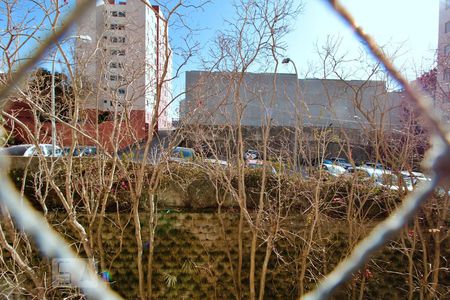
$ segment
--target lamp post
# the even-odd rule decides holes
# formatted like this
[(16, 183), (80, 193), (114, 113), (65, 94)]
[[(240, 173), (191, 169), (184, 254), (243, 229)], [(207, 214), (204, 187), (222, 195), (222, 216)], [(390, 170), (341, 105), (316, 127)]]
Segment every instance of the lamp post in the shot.
[[(52, 116), (51, 116), (52, 138), (52, 156), (55, 156), (56, 144), (56, 113), (55, 80), (55, 64), (56, 56), (58, 52), (58, 48), (56, 48), (53, 55), (52, 64), (52, 68), (51, 91), (51, 112)], [(78, 35), (74, 36), (70, 36), (61, 42), (62, 43), (70, 39), (79, 39), (85, 42), (91, 42), (92, 40), (93, 39), (89, 36), (85, 35)]]
[[(283, 64), (287, 64), (292, 63), (293, 66), (295, 71), (296, 79), (296, 97), (295, 106), (296, 120), (299, 120), (298, 119), (298, 108), (297, 103), (300, 97), (300, 89), (297, 68), (293, 60), (289, 58), (284, 58), (282, 61)], [(299, 171), (299, 164), (298, 149), (298, 145), (299, 127), (300, 125), (298, 121), (297, 121), (295, 127), (294, 149), (294, 169), (295, 171)]]

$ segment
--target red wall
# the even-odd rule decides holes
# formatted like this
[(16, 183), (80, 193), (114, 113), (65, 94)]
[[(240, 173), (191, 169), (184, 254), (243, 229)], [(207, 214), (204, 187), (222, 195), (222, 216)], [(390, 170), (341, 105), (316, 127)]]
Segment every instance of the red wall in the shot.
[[(79, 145), (96, 145), (96, 143), (92, 138), (97, 139), (106, 151), (112, 151), (115, 144), (119, 146), (118, 150), (143, 139), (147, 136), (144, 111), (131, 111), (128, 116), (124, 117), (123, 122), (117, 122), (115, 130), (113, 120), (107, 120), (97, 125), (97, 112), (93, 110), (86, 110), (81, 113), (80, 121), (76, 126), (76, 130), (66, 124), (56, 123), (57, 133), (57, 145), (64, 147), (71, 146), (76, 136)], [(28, 128), (38, 139), (39, 143), (51, 143), (51, 121), (43, 122), (41, 128), (36, 128), (36, 123), (29, 107), (26, 103), (14, 101), (5, 111), (14, 116)], [(26, 130), (17, 122), (12, 119), (7, 119), (7, 129), (12, 132), (17, 144), (33, 142)]]

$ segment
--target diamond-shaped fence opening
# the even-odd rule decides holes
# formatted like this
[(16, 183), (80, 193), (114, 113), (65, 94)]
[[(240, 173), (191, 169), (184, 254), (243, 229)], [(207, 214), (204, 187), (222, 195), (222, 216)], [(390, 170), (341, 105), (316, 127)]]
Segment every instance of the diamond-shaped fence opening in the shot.
[[(408, 195), (401, 206), (382, 222), (365, 238), (355, 247), (349, 257), (340, 263), (331, 273), (327, 275), (314, 291), (305, 296), (306, 299), (326, 299), (355, 272), (367, 262), (373, 253), (384, 245), (397, 233), (401, 230), (414, 215), (420, 206), (433, 192), (442, 181), (448, 179), (450, 170), (450, 147), (448, 143), (444, 126), (420, 93), (412, 88), (408, 82), (383, 53), (372, 38), (361, 29), (347, 10), (336, 1), (328, 0), (329, 4), (345, 23), (353, 29), (358, 38), (364, 40), (368, 51), (373, 54), (395, 80), (402, 86), (409, 97), (419, 108), (430, 125), (434, 140), (433, 148), (428, 152), (428, 163), (434, 175), (431, 181), (423, 188)], [(65, 261), (64, 266), (60, 266), (66, 276), (70, 272), (73, 277), (64, 279), (71, 284), (78, 285), (90, 299), (116, 299), (120, 298), (97, 276), (86, 276), (86, 272), (90, 273), (95, 272), (89, 261), (78, 259), (74, 252), (70, 251), (70, 246), (53, 230), (49, 227), (44, 217), (33, 209), (27, 201), (21, 201), (22, 197), (8, 179), (7, 170), (7, 158), (0, 156), (0, 202), (5, 206), (20, 228), (34, 239), (42, 253), (48, 257), (58, 259), (55, 263), (55, 269), (59, 266), (58, 261)], [(52, 45), (54, 40), (60, 38), (89, 7), (94, 2), (91, 0), (79, 1), (75, 8), (67, 17), (61, 28), (57, 29), (55, 33), (48, 37), (34, 53), (14, 74), (14, 81), (10, 81), (0, 92), (0, 103), (3, 107), (8, 95), (14, 87), (14, 83), (25, 77), (27, 71), (37, 64), (44, 54)], [(93, 281), (86, 285), (86, 280)]]

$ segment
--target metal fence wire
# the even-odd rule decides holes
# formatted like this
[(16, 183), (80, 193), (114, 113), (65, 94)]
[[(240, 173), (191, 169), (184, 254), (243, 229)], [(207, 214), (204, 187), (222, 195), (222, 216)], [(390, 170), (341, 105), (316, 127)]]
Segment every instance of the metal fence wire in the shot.
[[(403, 88), (409, 97), (419, 108), (430, 125), (433, 136), (433, 147), (427, 154), (426, 161), (433, 173), (432, 180), (419, 189), (408, 195), (400, 206), (353, 249), (352, 253), (318, 284), (317, 288), (305, 296), (304, 299), (326, 299), (355, 272), (359, 269), (369, 260), (373, 253), (382, 247), (407, 224), (421, 205), (443, 181), (448, 180), (450, 171), (450, 147), (446, 135), (445, 127), (432, 109), (430, 104), (420, 91), (414, 89), (383, 53), (374, 40), (358, 26), (353, 17), (338, 1), (325, 0), (346, 25), (352, 28), (357, 37), (365, 41), (368, 51), (375, 56), (388, 72)], [(68, 271), (73, 274), (78, 275), (89, 266), (81, 260), (76, 260), (76, 254), (70, 250), (70, 246), (56, 231), (51, 228), (42, 214), (36, 211), (27, 200), (22, 197), (8, 178), (8, 162), (6, 157), (0, 155), (0, 201), (7, 209), (21, 230), (26, 233), (35, 240), (42, 254), (50, 258), (73, 258), (77, 263), (71, 264)], [(52, 34), (46, 37), (40, 47), (36, 49), (31, 57), (14, 74), (14, 78), (0, 90), (0, 107), (4, 107), (8, 96), (14, 88), (14, 83), (24, 78), (29, 70), (38, 63), (44, 54), (53, 46), (53, 42), (62, 36), (82, 15), (86, 11), (94, 6), (94, 1), (90, 0), (78, 1), (75, 9), (67, 16), (63, 25)], [(95, 273), (90, 279), (94, 282), (88, 288), (80, 286), (86, 296), (90, 299), (120, 299), (120, 297), (105, 284)]]

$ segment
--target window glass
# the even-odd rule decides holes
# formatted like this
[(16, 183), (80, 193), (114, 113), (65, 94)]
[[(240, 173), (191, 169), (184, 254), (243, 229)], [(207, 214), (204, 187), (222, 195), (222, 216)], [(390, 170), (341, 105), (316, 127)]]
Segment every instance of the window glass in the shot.
[(112, 49), (110, 52), (111, 55), (118, 56), (123, 56), (125, 55), (125, 51), (123, 48), (122, 50)]
[(125, 26), (126, 25), (120, 24), (110, 24), (110, 29), (113, 30), (124, 30)]
[(125, 37), (119, 36), (120, 37), (114, 36), (110, 38), (110, 41), (113, 43), (125, 43)]
[(444, 50), (445, 56), (449, 56), (450, 52), (450, 45), (446, 45)]
[(116, 17), (126, 17), (126, 12), (122, 11), (111, 11), (111, 16)]
[(444, 80), (445, 80), (449, 81), (450, 79), (450, 69), (448, 68), (447, 67), (444, 71)]

